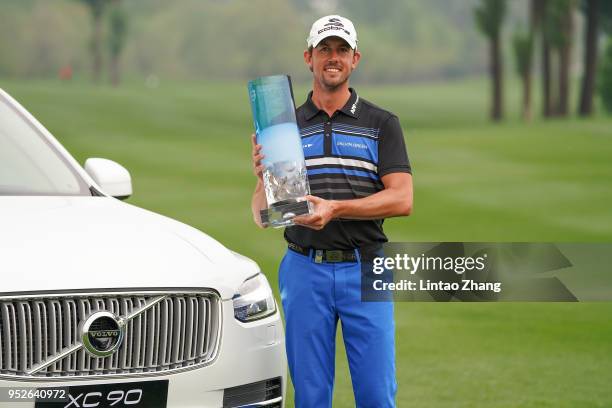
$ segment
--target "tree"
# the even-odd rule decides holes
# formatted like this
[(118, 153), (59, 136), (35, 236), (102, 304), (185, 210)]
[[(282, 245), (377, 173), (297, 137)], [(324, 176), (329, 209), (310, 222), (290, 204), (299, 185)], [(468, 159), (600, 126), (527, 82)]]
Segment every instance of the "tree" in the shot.
[(598, 24), (599, 4), (599, 0), (585, 0), (584, 6), (586, 17), (585, 49), (584, 60), (584, 72), (582, 80), (579, 107), (579, 115), (584, 117), (592, 115), (593, 105), (593, 96), (596, 77), (598, 46), (598, 35), (599, 29)]
[(579, 105), (579, 115), (584, 117), (592, 115), (593, 109), (594, 90), (596, 85), (597, 77), (598, 43), (600, 31), (606, 32), (612, 35), (612, 2), (608, 1), (594, 0), (583, 0), (583, 11), (586, 15), (584, 67)]
[(608, 35), (612, 35), (612, 2), (608, 1), (600, 1), (599, 8), (600, 26), (602, 31), (608, 34)]
[(571, 65), (571, 49), (573, 42), (574, 23), (573, 22), (575, 6), (575, 0), (562, 0), (560, 6), (560, 35), (561, 42), (559, 45), (559, 98), (557, 111), (560, 116), (567, 116), (569, 109), (570, 71)]
[[(602, 58), (600, 70), (598, 74), (598, 92), (606, 111), (612, 113), (612, 39), (608, 37), (607, 45)], [(612, 2), (608, 1), (603, 1), (600, 5), (601, 29), (610, 36), (612, 36)]]
[(523, 116), (524, 120), (529, 121), (531, 120), (531, 70), (532, 60), (533, 38), (531, 32), (523, 32), (514, 33), (513, 40), (513, 45), (515, 56), (517, 72), (521, 78), (523, 85)]
[(127, 16), (121, 5), (120, 0), (114, 0), (112, 9), (109, 16), (109, 29), (108, 46), (110, 54), (110, 73), (111, 83), (115, 86), (119, 85), (120, 80), (119, 57), (125, 45), (127, 30)]
[(550, 0), (541, 0), (538, 9), (541, 18), (542, 58), (542, 95), (543, 101), (542, 105), (544, 117), (549, 117), (553, 115), (552, 103), (551, 72), (551, 51), (549, 27), (550, 23), (549, 22), (548, 4)]
[(480, 4), (474, 11), (476, 23), (481, 32), (486, 36), (489, 41), (489, 52), (490, 72), (492, 83), (492, 94), (491, 119), (495, 121), (501, 120), (503, 116), (503, 74), (502, 67), (503, 63), (501, 49), (501, 29), (506, 11), (506, 0), (481, 0)]
[(95, 82), (99, 82), (101, 77), (102, 67), (102, 44), (103, 28), (102, 19), (107, 1), (108, 0), (80, 0), (89, 7), (92, 19), (92, 34), (91, 41), (92, 63), (92, 77)]
[(522, 108), (524, 121), (530, 121), (532, 117), (531, 107), (532, 73), (533, 54), (534, 42), (535, 37), (541, 24), (541, 1), (537, 0), (531, 0), (529, 14), (530, 24), (529, 31), (516, 32), (513, 38), (513, 46), (515, 55), (516, 67), (517, 71), (523, 82), (523, 95)]
[(558, 98), (554, 104), (554, 109), (551, 113), (562, 116), (567, 116), (569, 109), (569, 88), (572, 40), (573, 34), (573, 14), (575, 6), (575, 0), (547, 0), (546, 4), (544, 30), (546, 36), (552, 48), (558, 56)]
[(609, 39), (605, 51), (599, 73), (598, 90), (604, 106), (605, 110), (612, 113), (612, 39)]

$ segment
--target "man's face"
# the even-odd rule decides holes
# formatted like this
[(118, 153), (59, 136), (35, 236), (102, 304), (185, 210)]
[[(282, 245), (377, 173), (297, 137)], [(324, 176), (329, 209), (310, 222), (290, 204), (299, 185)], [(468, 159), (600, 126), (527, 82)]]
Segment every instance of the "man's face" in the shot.
[(360, 59), (360, 55), (359, 51), (351, 49), (347, 42), (338, 37), (329, 37), (322, 40), (310, 53), (307, 49), (304, 53), (304, 58), (306, 63), (310, 68), (313, 73), (314, 79), (324, 88), (328, 90), (333, 90), (344, 84), (350, 76), (352, 72), (357, 66)]

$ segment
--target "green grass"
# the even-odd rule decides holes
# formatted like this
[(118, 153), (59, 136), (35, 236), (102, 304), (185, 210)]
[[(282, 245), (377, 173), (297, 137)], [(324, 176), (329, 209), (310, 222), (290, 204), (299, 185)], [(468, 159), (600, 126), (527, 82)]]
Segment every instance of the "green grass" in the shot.
[[(518, 87), (509, 88), (509, 120), (496, 126), (486, 120), (488, 87), (482, 80), (448, 84), (390, 87), (359, 87), (361, 96), (393, 111), (401, 118), (414, 171), (415, 189), (415, 213), (409, 218), (387, 220), (385, 227), (391, 241), (488, 241), (609, 242), (612, 238), (612, 119), (599, 116), (589, 120), (571, 119), (522, 123), (518, 118)], [(233, 249), (257, 260), (276, 288), (276, 270), (284, 247), (281, 230), (258, 230), (251, 221), (249, 202), (255, 178), (251, 175), (249, 135), (252, 128), (245, 84), (165, 84), (154, 90), (133, 83), (117, 89), (78, 84), (0, 81), (0, 85), (19, 100), (82, 162), (88, 157), (105, 157), (126, 165), (133, 177), (134, 195), (129, 202), (197, 226)], [(404, 303), (396, 305), (397, 329), (398, 407), (612, 407), (612, 303), (553, 304), (456, 304)], [(338, 347), (335, 407), (354, 406), (343, 346)], [(302, 101), (307, 88), (296, 87), (296, 100)]]

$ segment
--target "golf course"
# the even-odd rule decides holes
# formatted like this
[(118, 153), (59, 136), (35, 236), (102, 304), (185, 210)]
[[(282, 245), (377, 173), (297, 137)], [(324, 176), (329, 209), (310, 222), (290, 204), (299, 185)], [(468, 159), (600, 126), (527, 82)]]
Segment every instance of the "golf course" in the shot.
[[(538, 113), (530, 124), (520, 119), (519, 82), (507, 81), (506, 120), (496, 125), (487, 119), (489, 84), (484, 78), (458, 81), (391, 86), (363, 86), (353, 83), (361, 97), (393, 111), (400, 118), (414, 175), (414, 213), (409, 217), (385, 220), (385, 231), (392, 242), (478, 241), (489, 242), (612, 242), (612, 117), (600, 113), (589, 119), (541, 119)], [(29, 110), (82, 163), (91, 156), (116, 160), (130, 171), (135, 192), (127, 202), (179, 220), (200, 229), (232, 249), (257, 261), (278, 295), (277, 269), (285, 247), (281, 230), (258, 229), (251, 219), (250, 200), (255, 181), (251, 166), (249, 138), (253, 127), (245, 82), (163, 82), (148, 87), (141, 81), (127, 81), (119, 88), (92, 85), (83, 81), (23, 80), (1, 80), (0, 86)], [(612, 303), (405, 303), (396, 303), (398, 407), (612, 407)], [(350, 377), (339, 325), (338, 334), (334, 407), (354, 407)], [(304, 101), (309, 84), (295, 85), (296, 103)], [(287, 407), (292, 407), (292, 388), (288, 387)]]

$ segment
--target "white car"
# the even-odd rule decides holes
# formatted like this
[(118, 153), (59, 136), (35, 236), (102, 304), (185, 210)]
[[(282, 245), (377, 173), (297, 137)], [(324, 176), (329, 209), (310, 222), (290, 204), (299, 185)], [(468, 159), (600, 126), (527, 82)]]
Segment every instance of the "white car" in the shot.
[(84, 170), (56, 139), (15, 100), (0, 88), (0, 407), (72, 408), (101, 407), (161, 408), (188, 407), (284, 407), (286, 368), (283, 331), (280, 314), (268, 282), (255, 262), (230, 250), (207, 235), (187, 225), (119, 201), (132, 193), (130, 174), (118, 164), (104, 159), (87, 159)]

